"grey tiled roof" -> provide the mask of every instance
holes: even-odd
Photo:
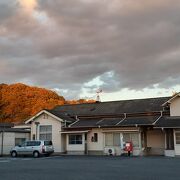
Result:
[[[25,130],[21,128],[2,128],[1,126],[0,131],[1,133],[2,131],[5,132],[11,132],[24,133],[30,133],[30,130]]]
[[[119,124],[121,126],[127,126],[142,125],[153,125],[153,123],[161,116],[140,116],[138,117],[128,117]]]
[[[164,128],[168,127],[172,128],[171,127],[173,128],[174,127],[180,127],[180,116],[169,116],[171,117],[167,116],[165,117],[163,117],[158,120],[155,125],[156,127],[160,127]]]
[[[58,117],[64,120],[67,120],[71,122],[75,122],[70,125],[69,128],[74,128],[97,127],[103,127],[136,126],[153,125],[160,116],[160,111],[164,110],[163,109],[162,104],[169,100],[171,97],[162,97],[158,98],[140,99],[130,100],[118,101],[108,102],[104,102],[87,104],[65,105],[61,106],[57,106],[52,110],[46,110]],[[143,115],[139,113],[147,114],[143,116]],[[159,113],[154,113],[158,111]]]
[[[64,120],[71,121],[69,122],[73,122],[76,120],[72,118],[66,113],[64,113],[60,111],[54,110],[45,110],[56,116]]]
[[[0,129],[1,127],[3,128],[7,127],[5,128],[10,128],[14,126],[14,124],[10,123],[0,123]]]
[[[131,126],[136,126],[153,125],[153,124],[160,116],[160,115],[158,116],[144,116],[120,118],[112,118],[94,119],[81,119],[75,123],[70,126],[72,128],[89,127],[109,127],[114,127]]]
[[[77,128],[82,127],[98,127],[98,124],[97,123],[101,120],[99,119],[82,119],[78,121],[69,127]]]
[[[103,127],[108,126],[115,126],[124,119],[122,118],[102,118],[104,119],[100,119],[102,120],[98,122],[99,127],[100,126],[105,126]]]
[[[127,113],[140,113],[149,112],[160,111],[163,109],[162,104],[171,98],[169,97],[162,97],[158,98],[141,99],[129,100],[118,101],[108,102],[103,102],[87,104],[66,105],[60,106],[56,106],[53,110],[58,112],[70,114],[68,115],[72,116],[77,116],[75,115],[82,116],[109,115],[114,114],[112,115]]]

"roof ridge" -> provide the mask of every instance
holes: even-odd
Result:
[[[133,101],[144,100],[159,99],[167,98],[171,98],[173,96],[163,96],[161,97],[157,97],[145,98],[131,99],[122,100],[108,101],[101,102],[87,103],[73,104],[69,104],[59,105],[55,106],[52,110],[55,110],[56,107],[69,106],[75,106],[86,105],[90,105],[94,104],[92,105],[99,104],[114,103],[112,102],[116,103],[121,102]]]

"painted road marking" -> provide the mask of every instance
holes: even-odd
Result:
[[[8,160],[0,160],[0,163],[7,163],[11,161]]]
[[[61,157],[59,156],[49,156],[51,157],[47,157],[33,158],[34,157],[30,158],[17,158],[19,157],[15,158],[7,158],[9,157],[5,158],[0,158],[0,164],[1,162],[4,163],[11,162],[20,161],[24,161],[37,160],[37,159],[41,160],[42,158],[42,160],[47,159],[55,159]]]

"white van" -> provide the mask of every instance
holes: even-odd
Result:
[[[12,157],[15,157],[19,155],[31,155],[36,158],[40,156],[41,155],[43,155],[48,156],[54,152],[54,150],[53,146],[52,141],[40,140],[34,140],[32,141],[26,141],[20,145],[16,146],[12,149],[11,149],[10,153]]]

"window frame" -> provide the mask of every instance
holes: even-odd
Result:
[[[47,140],[52,141],[52,125],[40,125],[39,128],[39,140]],[[50,127],[50,129],[47,128]],[[45,138],[42,138],[43,137]]]
[[[180,145],[180,132],[176,131],[178,132],[175,132],[175,141],[177,145]]]
[[[68,144],[71,145],[82,145],[83,143],[83,135],[81,134],[69,134],[68,137]],[[79,136],[80,138],[81,139],[78,138]]]

